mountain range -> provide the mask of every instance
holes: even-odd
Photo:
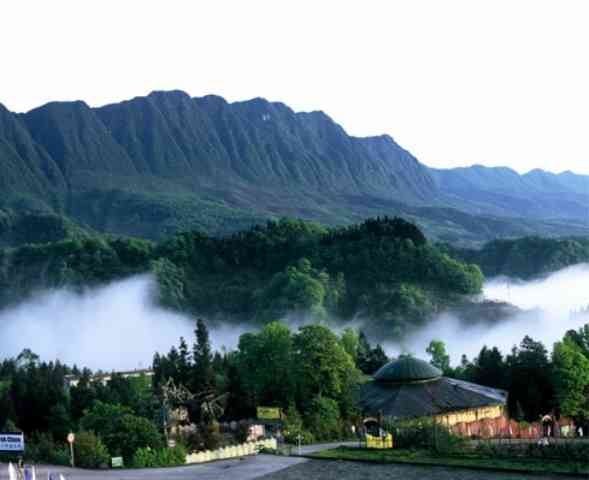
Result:
[[[558,175],[536,169],[522,176],[509,168],[468,167],[442,170],[427,167],[387,135],[362,138],[350,136],[324,112],[295,112],[284,104],[260,99],[231,103],[215,95],[193,98],[181,91],[165,91],[93,109],[83,102],[52,102],[25,113],[13,113],[0,104],[0,236],[22,226],[23,218],[51,217],[99,231],[157,239],[179,230],[200,229],[213,234],[225,234],[268,219],[284,216],[312,219],[326,224],[346,224],[374,215],[402,215],[416,222],[433,238],[460,244],[478,243],[494,238],[538,234],[550,236],[589,235],[589,176],[565,172]]]

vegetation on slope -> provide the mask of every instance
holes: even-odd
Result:
[[[278,319],[292,313],[320,320],[328,317],[346,319],[360,315],[370,320],[371,331],[388,337],[401,335],[409,328],[423,323],[435,312],[481,290],[483,277],[478,267],[456,261],[428,242],[418,227],[401,219],[383,217],[352,226],[328,229],[316,224],[286,219],[251,228],[226,237],[216,238],[198,232],[184,233],[158,244],[139,239],[113,239],[97,235],[38,245],[28,245],[13,249],[0,250],[0,304],[5,305],[23,298],[30,292],[59,286],[86,287],[144,272],[154,272],[161,288],[161,302],[172,308],[196,314],[260,323]]]
[[[502,275],[527,279],[559,270],[566,267],[580,263],[589,262],[589,238],[566,238],[560,239],[532,237],[525,237],[517,239],[492,241],[486,244],[479,250],[458,248],[447,245],[441,247],[455,258],[459,258],[463,261],[479,265],[484,274],[490,277]]]
[[[161,92],[94,109],[82,102],[52,102],[24,114],[15,114],[0,105],[0,207],[20,213],[50,213],[63,216],[97,231],[160,240],[175,232],[198,229],[214,235],[231,233],[260,222],[284,216],[302,218],[330,225],[352,224],[377,215],[407,215],[423,227],[429,237],[464,245],[475,244],[495,238],[529,235],[588,235],[586,177],[572,175],[528,174],[524,180],[515,171],[506,176],[491,169],[474,168],[445,171],[428,169],[387,135],[364,138],[352,137],[323,112],[297,113],[285,105],[260,99],[231,103],[213,95],[194,99],[181,91]],[[515,198],[503,189],[518,186]]]

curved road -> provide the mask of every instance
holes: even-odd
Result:
[[[356,480],[360,479],[381,480],[419,480],[423,479],[442,480],[515,480],[580,478],[548,475],[538,476],[534,475],[488,472],[456,468],[429,467],[393,464],[387,465],[370,464],[355,462],[309,460],[305,458],[269,455],[258,455],[236,459],[164,469],[139,469],[98,471],[42,466],[37,469],[37,479],[46,480],[48,472],[63,473],[67,480],[101,479],[110,480],[163,480],[170,479],[223,480],[248,480],[262,478],[266,480]],[[335,443],[302,447],[302,455],[328,448],[334,448],[342,443]],[[8,480],[7,466],[0,464],[0,480]],[[355,441],[346,445],[356,445]]]
[[[307,461],[305,458],[269,455],[257,455],[240,458],[172,468],[108,470],[103,471],[75,469],[63,467],[40,466],[36,469],[37,479],[46,480],[48,472],[57,473],[62,473],[67,480],[99,479],[112,480],[169,479],[230,480],[246,480],[255,479]],[[314,445],[301,447],[301,454],[307,454],[329,448],[334,448],[340,445],[352,445],[352,443],[340,443]],[[7,466],[0,464],[0,480],[8,480]],[[293,448],[293,454],[297,452],[297,448]]]

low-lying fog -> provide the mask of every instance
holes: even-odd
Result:
[[[548,350],[552,349],[553,343],[561,339],[567,330],[575,329],[589,322],[589,315],[571,314],[589,306],[589,264],[579,264],[556,272],[541,279],[526,282],[503,277],[489,279],[484,285],[484,296],[490,300],[503,300],[528,311],[516,315],[509,320],[491,327],[487,324],[476,324],[469,326],[449,315],[442,315],[428,326],[410,337],[402,345],[387,344],[386,349],[388,354],[395,355],[401,352],[409,352],[421,357],[425,357],[425,350],[430,341],[434,338],[445,342],[453,364],[458,364],[463,353],[471,359],[476,356],[484,345],[499,347],[504,354],[509,352],[514,344],[519,344],[525,335],[543,342]]]
[[[150,366],[154,351],[165,352],[183,336],[192,344],[194,320],[161,308],[154,303],[156,284],[150,276],[138,276],[79,294],[66,290],[50,292],[10,309],[0,312],[0,359],[15,356],[25,348],[29,348],[46,360],[59,359],[63,362],[103,370],[118,369],[131,369]],[[524,309],[536,309],[519,315],[492,328],[487,325],[468,327],[446,314],[399,345],[386,344],[387,353],[394,356],[403,350],[425,358],[425,349],[432,338],[443,340],[455,364],[464,352],[471,358],[477,354],[483,345],[498,346],[505,354],[527,334],[543,342],[550,350],[553,343],[561,338],[567,329],[576,328],[589,321],[589,315],[571,316],[571,312],[589,305],[589,264],[582,264],[559,271],[541,280],[522,282],[501,278],[487,281],[484,291],[486,298],[508,301]],[[211,337],[214,348],[235,347],[239,336],[245,329],[233,326],[212,328]]]
[[[129,369],[150,367],[155,350],[166,354],[172,345],[178,345],[179,336],[184,336],[189,344],[193,342],[195,325],[194,320],[166,310],[156,305],[154,301],[157,285],[151,276],[137,276],[80,294],[65,290],[54,291],[40,296],[15,308],[0,312],[0,357],[14,357],[25,348],[29,348],[44,360],[58,359],[70,365],[86,366],[94,370]],[[244,332],[232,327],[221,327],[210,333],[214,348],[220,348],[224,345],[236,345],[239,335]]]

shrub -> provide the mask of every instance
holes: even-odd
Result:
[[[201,451],[204,447],[204,439],[201,430],[197,428],[192,431],[186,436],[185,440],[190,451]]]
[[[462,451],[464,447],[466,440],[459,436],[454,434],[446,427],[429,419],[421,419],[421,420],[402,422],[397,424],[385,425],[384,429],[388,432],[392,433],[394,446],[399,448],[418,449],[426,449],[435,453],[446,454]]]
[[[74,446],[75,456],[75,462],[77,466],[85,468],[97,468],[109,464],[110,460],[109,452],[100,439],[92,432],[81,431],[76,436],[76,441]]]
[[[218,422],[214,421],[204,425],[202,425],[204,447],[208,450],[214,450],[218,448],[221,442],[221,439]]]
[[[187,453],[185,447],[181,445],[178,445],[172,448],[152,449],[148,447],[144,448],[139,448],[135,453],[132,460],[131,465],[136,468],[157,467],[165,467],[183,465],[186,461],[186,455]]]
[[[339,439],[341,435],[341,422],[339,406],[335,400],[328,398],[319,396],[312,400],[309,414],[305,417],[305,422],[308,428],[314,435],[316,439],[320,441],[327,440]]]
[[[298,445],[298,436],[301,435],[301,445],[306,445],[315,443],[316,439],[312,433],[306,430],[285,430],[284,433],[285,442],[291,444]]]
[[[246,422],[240,422],[237,429],[236,436],[238,442],[240,443],[244,443],[248,440],[249,432],[250,425]]]
[[[32,437],[25,445],[24,459],[37,463],[48,463],[58,465],[69,465],[70,461],[70,455],[68,447],[64,444],[55,441],[51,433],[35,433]],[[12,461],[17,458],[6,458]]]
[[[93,431],[98,434],[111,454],[123,456],[125,463],[130,463],[136,451],[140,448],[149,447],[153,449],[162,448],[164,444],[162,436],[154,423],[145,418],[133,415],[128,408],[104,403],[97,401],[91,410],[86,412],[81,421],[82,427],[88,431]]]

